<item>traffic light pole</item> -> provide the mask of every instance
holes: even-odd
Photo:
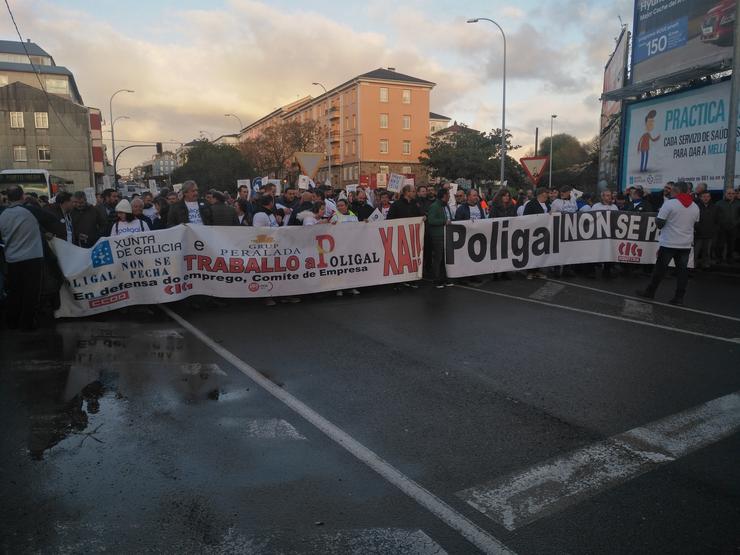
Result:
[[[116,167],[118,158],[122,153],[131,148],[141,147],[145,147],[149,148],[153,147],[157,148],[157,144],[140,144],[142,145],[131,145],[124,148],[117,153],[115,158],[114,159],[114,167],[115,165]],[[161,143],[157,143],[160,145],[161,145]]]

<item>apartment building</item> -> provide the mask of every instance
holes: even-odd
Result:
[[[0,40],[0,169],[45,169],[71,183],[69,189],[76,190],[91,186],[102,186],[105,169],[105,153],[102,138],[102,119],[100,110],[84,106],[73,73],[65,67],[57,66],[52,56],[36,44]]]
[[[429,179],[419,159],[422,150],[427,147],[430,130],[430,93],[436,83],[399,73],[393,68],[380,68],[351,79],[316,98],[306,97],[278,109],[249,125],[241,133],[240,140],[257,137],[267,128],[279,121],[318,121],[329,127],[330,143],[330,158],[323,163],[317,179],[323,182],[328,176],[331,164],[332,184],[344,186],[351,183],[382,184],[390,173],[400,173],[415,178],[421,184]]]

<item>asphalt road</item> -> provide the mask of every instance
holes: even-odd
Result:
[[[424,283],[420,289],[369,288],[356,297],[309,296],[301,304],[270,307],[249,300],[196,308],[187,302],[65,321],[32,334],[0,331],[0,416],[5,424],[0,463],[2,495],[0,545],[4,553],[467,553],[507,551],[528,553],[736,553],[740,547],[740,277],[698,274],[690,283],[686,309],[665,305],[673,282],[667,281],[654,304],[630,298],[645,278],[639,275],[608,280],[511,280],[437,290]]]

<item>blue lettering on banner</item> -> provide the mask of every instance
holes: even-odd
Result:
[[[652,30],[642,33],[637,36],[637,47],[634,53],[634,63],[636,64],[668,51],[685,45],[688,40],[688,17],[684,16],[677,20]]]

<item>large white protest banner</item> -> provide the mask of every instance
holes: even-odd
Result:
[[[352,225],[266,228],[183,225],[163,230],[100,239],[92,249],[83,249],[56,238],[52,244],[67,282],[61,290],[61,306],[56,317],[84,316],[132,305],[172,302],[193,295],[238,298],[285,296],[422,279],[424,231],[421,217],[397,220]]]
[[[452,222],[445,229],[445,257],[447,276],[458,277],[580,263],[617,262],[652,264],[656,261],[659,234],[654,214],[613,211],[587,212],[532,215],[519,217]]]

